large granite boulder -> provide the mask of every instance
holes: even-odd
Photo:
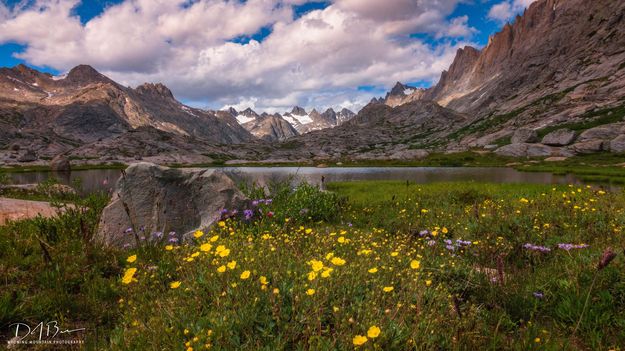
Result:
[[[609,147],[611,152],[616,153],[625,153],[625,134],[617,137],[610,142]]]
[[[581,133],[578,139],[579,142],[583,142],[591,140],[610,140],[616,138],[620,134],[621,134],[620,130],[622,127],[622,123],[615,123],[613,124],[608,124],[588,129]]]
[[[71,170],[71,165],[69,159],[62,155],[59,155],[55,157],[50,161],[50,168],[52,171],[61,172],[70,172]]]
[[[189,239],[195,230],[209,227],[220,218],[222,209],[232,209],[240,206],[246,199],[229,177],[220,170],[210,169],[172,169],[143,162],[134,164],[128,167],[117,182],[116,189],[110,202],[102,214],[95,240],[106,245],[122,247],[134,246],[143,241],[157,241],[169,236],[170,232],[178,233],[172,237],[179,241]]]
[[[430,153],[426,150],[420,149],[408,149],[396,151],[389,155],[387,159],[394,160],[420,160],[426,158]]]
[[[25,153],[18,158],[18,162],[31,162],[39,160],[35,152],[31,150],[27,150]]]
[[[536,131],[532,129],[530,129],[522,128],[515,131],[511,138],[511,144],[526,143],[534,143],[538,141],[538,135]]]
[[[568,129],[559,129],[549,133],[544,136],[542,140],[542,144],[553,146],[565,146],[571,144],[574,140],[577,134],[573,131]]]
[[[518,143],[506,145],[495,150],[495,153],[501,156],[522,157],[543,157],[550,156],[558,154],[553,148],[545,145],[540,144]]]
[[[599,152],[604,149],[604,141],[597,139],[586,140],[588,141],[577,142],[569,147],[576,153],[583,154],[587,154]]]

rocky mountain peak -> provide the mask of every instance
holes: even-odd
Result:
[[[307,113],[304,108],[298,106],[294,106],[290,113],[294,115],[307,115]]]
[[[247,117],[256,118],[260,116],[255,112],[255,111],[248,107],[248,108],[243,111],[240,112],[239,115],[243,115]]]
[[[236,116],[238,115],[238,113],[236,109],[232,107],[229,107],[227,110],[231,115]]]
[[[64,80],[68,83],[81,84],[79,85],[85,84],[101,82],[112,82],[108,78],[101,74],[96,70],[92,67],[88,65],[78,65],[70,70]]]
[[[155,97],[161,97],[169,99],[174,99],[173,94],[169,88],[164,85],[160,83],[143,83],[134,90],[143,95],[147,95]]]
[[[400,82],[396,82],[396,83],[389,93],[391,95],[406,95],[404,91],[408,89],[409,87],[405,85]]]

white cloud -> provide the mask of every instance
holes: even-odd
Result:
[[[509,1],[504,1],[500,3],[493,5],[490,9],[487,16],[491,19],[500,22],[506,22],[513,18],[516,15],[521,13],[528,7],[536,0],[513,0]]]
[[[37,0],[33,6],[10,9],[0,4],[0,42],[18,42],[26,45],[26,50],[19,56],[32,64],[66,70],[80,63],[90,64],[124,85],[137,85],[145,81],[162,82],[169,86],[178,98],[188,101],[204,101],[212,107],[234,104],[240,108],[246,104],[260,109],[273,110],[286,109],[296,104],[308,107],[350,106],[355,108],[369,101],[374,94],[356,89],[360,85],[388,86],[396,81],[436,80],[453,59],[457,47],[465,45],[475,30],[469,27],[466,15],[449,19],[459,0],[420,1],[408,0],[337,0],[325,9],[312,11],[295,19],[291,5],[305,3],[307,0],[249,0],[245,2],[220,0],[127,0],[120,4],[108,7],[101,15],[84,24],[71,12],[79,0]],[[455,44],[443,44],[434,47],[407,35],[412,33],[426,33],[445,42],[452,37]],[[251,36],[264,27],[271,28],[271,34],[260,42],[253,40],[243,44],[231,41],[237,37]]]

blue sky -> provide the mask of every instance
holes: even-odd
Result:
[[[59,74],[78,64],[89,64],[124,84],[135,85],[145,81],[161,81],[170,86],[178,98],[193,105],[216,108],[221,105],[248,106],[269,110],[282,108],[295,103],[311,106],[321,104],[355,108],[373,96],[382,94],[398,80],[419,87],[429,87],[449,64],[457,47],[467,44],[481,46],[515,13],[519,13],[531,0],[446,0],[417,5],[416,0],[337,0],[329,1],[275,0],[264,1],[188,0],[43,0],[1,0],[0,5],[0,66],[12,66],[22,63],[53,74]]]

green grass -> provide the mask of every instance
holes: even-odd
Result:
[[[111,331],[119,314],[117,307],[118,291],[117,282],[121,267],[122,254],[92,244],[90,240],[96,227],[100,213],[108,199],[100,195],[93,195],[75,202],[75,207],[66,208],[64,214],[54,219],[37,218],[0,226],[0,321],[0,342],[4,346],[15,331],[8,325],[18,322],[26,323],[34,327],[37,323],[57,320],[63,329],[88,328],[84,338],[87,348],[106,349],[106,339],[101,337]]]
[[[625,169],[623,165],[625,162],[625,155],[605,152],[587,155],[580,155],[572,157],[560,162],[550,162],[538,161],[534,163],[521,165],[515,167],[517,170],[529,172],[549,172],[558,175],[562,175],[571,174],[584,181],[598,183],[602,183],[625,184]]]
[[[191,244],[147,245],[127,250],[109,250],[94,245],[90,239],[106,198],[93,197],[80,203],[79,209],[55,219],[36,219],[0,227],[0,269],[3,276],[0,303],[2,326],[15,321],[63,320],[67,326],[97,328],[100,339],[91,334],[91,348],[106,350],[248,349],[279,350],[286,349],[353,350],[356,336],[367,336],[370,327],[378,327],[380,335],[371,334],[359,349],[398,350],[483,349],[506,350],[544,350],[610,349],[625,345],[625,305],[625,192],[580,186],[476,183],[472,182],[420,184],[390,181],[328,183],[328,193],[306,185],[291,189],[286,183],[270,184],[269,188],[243,187],[250,198],[264,198],[269,190],[274,201],[253,207],[255,216],[248,220],[235,216],[197,235]],[[609,246],[619,254],[605,269],[596,269],[601,255]],[[550,247],[550,253],[540,253],[523,248],[526,243]],[[558,243],[589,244],[588,248],[565,250],[557,248]]]

